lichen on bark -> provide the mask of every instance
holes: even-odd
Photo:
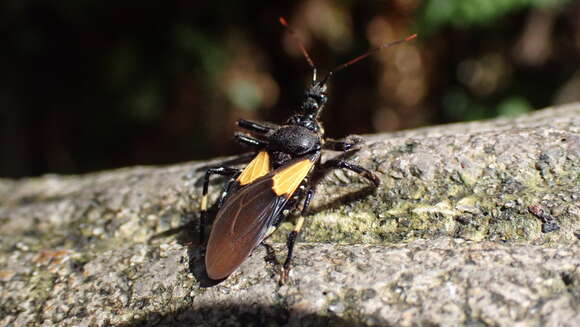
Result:
[[[277,267],[264,259],[265,251],[260,247],[225,283],[202,289],[195,274],[201,251],[195,239],[202,168],[223,161],[195,162],[165,167],[133,167],[78,176],[51,175],[19,180],[0,179],[0,325],[178,325],[186,323],[243,325],[247,323],[369,325],[465,324],[512,325],[571,325],[580,320],[580,220],[580,104],[553,107],[522,117],[433,127],[369,136],[365,146],[348,159],[378,172],[383,184],[375,190],[351,172],[332,171],[320,181],[297,251],[289,285],[278,286]],[[284,224],[270,241],[281,259],[284,255],[283,244],[289,224]],[[211,186],[211,198],[215,200],[223,182],[217,179]]]

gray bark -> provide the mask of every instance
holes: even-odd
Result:
[[[57,325],[61,326],[248,325],[294,326],[343,325],[412,326],[417,325],[580,326],[580,104],[573,104],[514,118],[441,126],[369,136],[364,147],[348,159],[378,172],[383,184],[376,190],[351,172],[333,171],[321,180],[296,253],[288,284],[278,286],[278,266],[265,259],[266,252],[262,246],[225,282],[209,287],[200,265],[201,252],[196,237],[202,168],[222,161],[196,162],[164,167],[133,167],[78,176],[49,176],[0,182],[0,326]],[[270,240],[280,261],[285,257],[283,241],[291,224],[283,224]],[[222,180],[212,183],[212,200],[218,196]]]

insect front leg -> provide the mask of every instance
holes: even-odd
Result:
[[[241,133],[236,133],[234,137],[237,142],[246,145],[258,148],[259,149],[267,148],[268,142],[263,140],[258,139],[245,135]]]
[[[294,229],[289,233],[287,240],[287,256],[284,263],[282,267],[282,272],[280,278],[280,284],[284,284],[287,280],[290,269],[293,256],[294,245],[302,227],[303,227],[304,219],[310,204],[312,198],[314,194],[314,188],[310,187],[306,192],[304,198],[304,202],[301,214],[297,219],[295,225]]]
[[[228,194],[230,188],[233,183],[236,176],[240,174],[240,170],[235,168],[227,167],[215,167],[207,169],[204,177],[204,181],[200,209],[201,214],[200,223],[200,243],[205,244],[206,227],[212,223],[208,217],[207,212],[207,201],[209,185],[209,182],[212,175],[218,175],[223,176],[230,177],[230,179],[224,187],[224,189],[217,203],[217,207],[220,208],[225,198]]]
[[[367,169],[358,165],[353,164],[343,160],[338,159],[334,159],[325,162],[322,166],[326,169],[338,169],[336,168],[346,169],[350,170],[356,173],[365,178],[371,182],[377,187],[380,185],[380,180],[378,176],[374,173]]]
[[[275,125],[273,126],[268,126],[264,124],[246,120],[244,119],[240,119],[236,122],[239,127],[255,133],[265,134],[272,131],[277,128],[279,128],[279,126],[270,123],[269,125]]]

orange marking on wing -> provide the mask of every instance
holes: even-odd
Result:
[[[246,167],[242,172],[237,179],[240,185],[246,185],[267,174],[270,170],[270,160],[269,155],[267,151],[260,151],[256,156]]]
[[[293,194],[294,192],[304,179],[310,171],[313,166],[313,162],[308,159],[304,159],[295,163],[288,167],[281,170],[274,174],[273,178],[273,183],[272,190],[279,196],[284,194],[289,195]]]

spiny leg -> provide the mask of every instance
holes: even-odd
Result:
[[[237,125],[241,128],[246,129],[246,130],[258,133],[265,134],[273,130],[277,127],[264,125],[264,124],[254,122],[243,119],[241,119],[237,121]]]
[[[360,175],[365,178],[371,182],[377,187],[380,185],[380,180],[378,176],[374,173],[367,169],[340,159],[334,159],[325,162],[322,166],[326,169],[334,168],[338,168],[347,169],[352,171]]]
[[[280,278],[280,284],[284,284],[287,280],[290,269],[293,253],[295,243],[304,222],[304,218],[306,214],[312,198],[314,194],[314,188],[310,187],[306,192],[304,199],[304,204],[301,213],[301,215],[297,218],[294,229],[289,233],[287,240],[287,256],[284,263],[282,268],[282,272]]]
[[[204,181],[202,195],[200,210],[201,211],[200,226],[199,230],[200,232],[200,242],[201,244],[205,243],[206,227],[211,224],[207,216],[207,200],[209,185],[210,177],[213,175],[219,175],[229,177],[231,178],[225,186],[223,191],[218,201],[218,209],[222,204],[229,191],[229,189],[233,182],[233,178],[238,175],[239,175],[240,171],[239,169],[227,167],[215,167],[207,169],[204,177]]]

